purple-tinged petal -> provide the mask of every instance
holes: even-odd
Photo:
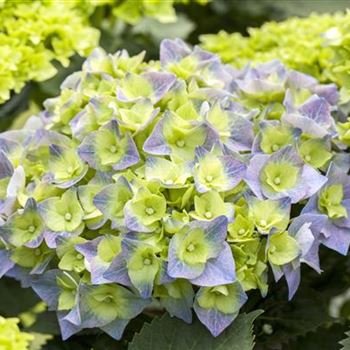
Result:
[[[125,227],[124,214],[123,209],[127,201],[132,198],[133,194],[132,189],[128,181],[121,175],[116,182],[116,183],[105,186],[94,198],[93,201],[94,205],[103,213],[103,216],[112,222],[112,228],[120,228]]]
[[[331,119],[332,119],[328,102],[323,98],[313,95],[297,109],[302,115],[307,117],[311,119],[321,126],[328,128],[331,124]]]
[[[264,197],[261,190],[260,177],[260,173],[263,168],[268,160],[269,160],[269,156],[264,154],[255,154],[250,160],[244,179],[247,184],[252,191],[258,198],[259,199],[264,199]]]
[[[112,322],[106,325],[107,326],[100,327],[100,329],[116,340],[120,340],[126,327],[129,322],[129,320],[119,319],[117,319]]]
[[[128,271],[125,259],[121,254],[114,259],[110,265],[105,271],[103,274],[103,278],[108,282],[115,282],[128,287],[132,286],[132,283],[129,277],[128,272]]]
[[[282,267],[274,264],[270,262],[270,264],[274,278],[275,282],[277,282],[282,278],[283,274]]]
[[[287,75],[287,79],[286,83],[288,87],[290,87],[294,89],[307,89],[311,88],[317,84],[318,84],[318,80],[313,77],[295,70],[290,70]]]
[[[318,84],[312,88],[312,92],[319,96],[323,98],[331,105],[335,105],[337,104],[339,100],[339,96],[338,87],[334,84],[324,84],[320,85]]]
[[[196,278],[191,280],[191,283],[201,286],[214,286],[233,283],[236,279],[235,270],[235,265],[232,252],[230,247],[226,242],[223,249],[217,257],[207,261],[205,268],[202,274]]]
[[[179,61],[185,57],[191,54],[191,50],[189,46],[182,40],[178,38],[174,39],[175,40],[165,39],[163,40],[160,45],[160,61],[163,67],[170,63]]]
[[[234,320],[238,316],[238,312],[234,314],[225,314],[215,309],[207,309],[201,308],[196,302],[194,305],[194,309],[198,318],[201,322],[210,332],[215,338],[224,331]]]
[[[180,278],[193,279],[201,275],[205,269],[205,265],[191,265],[187,264],[179,259],[177,255],[175,244],[171,243],[176,241],[172,239],[169,246],[168,265],[168,273],[171,277],[176,278]]]
[[[13,268],[15,264],[11,259],[11,251],[5,250],[6,249],[1,249],[0,252],[0,278],[4,276],[9,270]]]
[[[62,339],[63,340],[65,341],[73,335],[79,332],[82,328],[78,327],[80,326],[75,325],[70,322],[66,320],[67,312],[59,311],[57,314],[58,322],[60,327]]]
[[[143,145],[143,150],[147,153],[148,153],[156,155],[170,155],[171,153],[171,149],[169,145],[168,146],[163,136],[163,129],[166,123],[171,121],[170,120],[170,113],[166,112],[163,116],[161,120],[157,123],[153,130],[151,134],[146,140]]]
[[[34,277],[29,274],[29,269],[21,267],[17,265],[15,265],[12,269],[8,270],[5,275],[6,277],[10,277],[15,279],[20,282],[22,288],[27,288],[31,286],[32,277]]]
[[[14,171],[12,164],[4,152],[0,150],[0,179],[11,177]]]
[[[321,239],[322,244],[338,252],[343,255],[347,255],[349,249],[350,243],[350,233],[349,228],[341,228],[334,225],[329,221],[322,230],[323,235],[324,234],[325,238]]]
[[[295,294],[300,284],[300,278],[301,280],[300,272],[300,268],[298,268],[294,269],[292,265],[293,264],[287,264],[283,266],[284,277],[285,276],[288,286],[288,292],[289,290],[288,296],[288,300],[291,300]]]
[[[321,214],[303,213],[297,217],[293,219],[288,229],[289,234],[293,236],[297,234],[301,227],[302,227],[306,224],[310,224],[309,227],[315,238],[317,238],[322,229],[326,223],[327,219],[327,216]]]
[[[57,276],[62,273],[60,270],[50,270],[41,275],[37,275],[33,276],[31,284],[32,288],[35,292],[48,306],[49,310],[56,310],[58,305],[58,300],[60,293],[60,289],[57,284]]]

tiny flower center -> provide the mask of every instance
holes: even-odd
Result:
[[[145,258],[143,261],[144,265],[148,265],[146,266],[151,265],[151,260],[149,258]]]
[[[245,232],[246,231],[242,228],[240,229],[239,229],[238,233],[239,235],[243,235]]]
[[[113,302],[112,301],[112,297],[110,296],[105,296],[107,297],[103,300],[107,303]]]
[[[117,151],[117,147],[113,145],[113,146],[110,147],[110,152],[112,153],[116,153]]]
[[[28,230],[30,233],[34,233],[36,229],[34,225],[30,225],[28,228]]]
[[[270,245],[269,251],[270,253],[274,253],[276,251],[276,247],[272,245],[271,247]]]
[[[74,167],[70,166],[67,168],[67,172],[70,174],[74,173],[73,172],[73,168]]]
[[[205,217],[208,219],[211,219],[213,215],[210,211],[208,211],[205,213]]]
[[[279,185],[281,183],[281,179],[279,177],[275,177],[277,178],[273,178],[275,179],[273,180],[276,185]]]
[[[154,213],[154,209],[151,207],[147,207],[145,210],[146,214],[149,215],[153,215]]]
[[[40,256],[41,254],[41,253],[40,249],[35,249],[34,253],[36,257],[37,256]]]
[[[195,248],[194,244],[190,243],[187,247],[186,249],[188,252],[192,252],[196,249]]]
[[[311,161],[311,156],[310,155],[306,155],[305,158],[306,161],[309,162]]]
[[[276,144],[274,144],[273,146],[272,144],[272,149],[274,152],[278,150],[279,148],[280,147]]]
[[[180,148],[181,148],[185,146],[185,141],[181,139],[180,139],[176,141],[176,145]]]
[[[173,184],[173,180],[169,179],[164,182],[166,183],[164,184],[171,185]]]
[[[261,225],[259,226],[265,227],[267,224],[266,220],[262,219],[263,220],[260,220],[259,224]]]
[[[76,257],[78,260],[82,260],[83,259],[83,255],[79,253],[79,254],[76,255]]]
[[[205,178],[208,183],[209,181],[209,183],[213,181],[213,176],[209,175],[207,176],[205,177],[207,178]]]
[[[70,221],[72,218],[72,214],[70,213],[66,213],[65,216],[64,215],[66,221]]]

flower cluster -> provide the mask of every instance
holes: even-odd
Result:
[[[11,91],[19,92],[28,81],[44,81],[54,76],[57,71],[54,62],[58,61],[66,68],[69,63],[69,58],[76,53],[85,58],[98,44],[100,33],[90,22],[90,17],[97,8],[106,9],[113,14],[108,20],[120,19],[130,24],[137,24],[143,17],[150,17],[162,22],[176,22],[176,15],[174,7],[174,3],[185,3],[189,1],[181,0],[127,1],[117,2],[113,0],[96,0],[82,1],[78,0],[62,1],[48,0],[20,1],[1,0],[0,5],[0,65],[1,69],[0,80],[0,104],[10,99]],[[204,4],[207,0],[196,0]]]
[[[15,318],[6,319],[0,316],[0,348],[5,350],[27,350],[30,342],[34,339],[33,335],[27,333],[21,332],[18,326],[19,320]]]
[[[349,100],[350,85],[348,79],[348,69],[350,62],[349,46],[350,40],[349,32],[350,28],[350,12],[344,13],[340,12],[333,14],[313,14],[305,18],[290,18],[281,22],[268,22],[259,28],[249,28],[249,37],[244,37],[238,33],[229,34],[223,31],[215,35],[202,35],[201,40],[204,48],[219,54],[222,60],[240,68],[251,61],[256,62],[264,62],[274,59],[279,59],[289,67],[312,75],[323,82],[333,82],[344,89],[342,99]]]
[[[321,243],[345,255],[350,243],[350,205],[349,158],[343,151],[347,148],[338,137],[336,125],[338,94],[335,84],[322,85],[313,77],[288,69],[279,60],[238,71],[222,63],[218,57],[197,47],[192,49],[179,39],[162,41],[159,61],[144,63],[142,54],[131,57],[124,51],[111,55],[97,48],[83,65],[82,70],[71,75],[62,83],[60,96],[45,101],[45,109],[39,116],[30,119],[23,130],[0,133],[0,239],[0,275],[13,276],[32,288],[57,313],[63,337],[67,338],[82,329],[97,327],[119,340],[128,322],[150,305],[163,307],[173,316],[191,323],[193,309],[202,323],[216,336],[232,323],[247,298],[246,292],[258,288],[263,296],[268,292],[267,278],[270,268],[276,280],[286,277],[291,298],[299,286],[301,263],[306,263],[319,272],[318,249]]]
[[[0,104],[9,99],[11,91],[19,92],[28,80],[41,81],[49,79],[57,73],[52,61],[57,60],[64,66],[68,65],[70,57],[75,53],[86,57],[98,43],[99,31],[89,26],[87,15],[76,6],[79,1],[10,1],[1,1],[0,12],[0,65],[1,69],[0,80]]]

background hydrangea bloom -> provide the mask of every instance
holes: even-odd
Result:
[[[131,57],[124,51],[110,56],[100,49],[95,50],[80,70],[68,77],[62,85],[60,95],[45,102],[45,109],[39,116],[31,118],[23,129],[0,134],[1,226],[1,273],[16,277],[35,291],[57,313],[63,337],[67,338],[84,328],[98,328],[119,340],[128,322],[156,300],[172,315],[191,323],[192,309],[215,337],[233,322],[246,300],[248,290],[259,289],[264,297],[268,291],[268,270],[272,271],[276,281],[285,275],[292,297],[299,284],[301,263],[306,263],[319,272],[318,247],[323,244],[342,253],[348,249],[349,234],[343,231],[347,226],[349,160],[336,128],[338,94],[335,85],[322,85],[314,78],[287,68],[278,60],[238,71],[222,63],[218,57],[197,47],[193,49],[180,40],[165,40],[160,47],[160,62],[143,62],[143,55]]]
[[[280,22],[271,21],[264,24],[259,28],[248,28],[249,36],[245,37],[238,33],[229,34],[223,31],[216,34],[202,35],[201,39],[203,48],[218,53],[224,62],[228,62],[237,67],[242,67],[249,62],[267,62],[274,59],[279,59],[289,67],[303,72],[312,75],[323,82],[332,82],[341,87],[342,102],[347,103],[349,99],[349,84],[347,74],[347,70],[349,59],[347,48],[349,44],[349,12],[338,12],[333,14],[312,14],[305,18],[292,17]],[[346,124],[339,127],[347,129]],[[232,47],[237,48],[232,51]]]
[[[30,342],[34,339],[33,335],[27,333],[21,332],[17,324],[19,323],[19,319],[13,318],[6,319],[0,316],[0,347],[4,349],[13,350],[28,350]]]

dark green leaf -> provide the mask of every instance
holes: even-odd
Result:
[[[232,325],[225,330],[220,336],[214,338],[202,324],[197,319],[193,324],[189,325],[175,318],[172,318],[166,314],[160,318],[156,318],[149,324],[146,323],[140,333],[135,336],[129,346],[129,350],[182,350],[186,349],[197,350],[252,350],[254,345],[254,337],[252,329],[253,321],[263,312],[258,310],[247,314],[243,314],[239,315]]]

